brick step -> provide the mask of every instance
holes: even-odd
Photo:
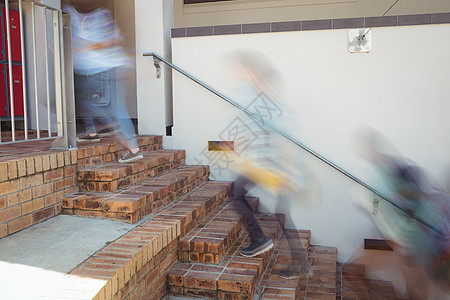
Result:
[[[179,238],[199,224],[227,200],[232,188],[232,182],[207,182],[179,199],[151,214],[146,221],[98,251],[53,285],[41,299],[160,299],[166,294],[167,288],[166,284],[168,271],[177,263],[177,246]]]
[[[354,299],[362,299],[362,300],[371,298],[369,291],[368,280],[366,274],[365,266],[361,264],[356,264],[348,263],[346,264],[338,264],[337,269],[338,274],[341,273],[340,282],[340,289],[338,285],[338,291],[337,295],[339,295],[339,289],[341,290],[341,294],[343,298]]]
[[[311,231],[301,230],[286,229],[284,233],[277,245],[262,279],[257,288],[257,293],[260,294],[260,299],[297,299],[301,286],[301,281],[305,268],[306,259],[310,243]],[[285,279],[280,277],[279,272],[287,269],[293,273],[299,274],[293,279]]]
[[[12,132],[8,130],[5,130],[0,133],[0,137],[10,137],[12,136]],[[16,137],[25,135],[25,130],[15,130],[15,135]],[[35,135],[37,134],[37,130],[32,129],[28,129],[28,135]],[[48,134],[48,131],[46,130],[40,130],[40,134]]]
[[[190,297],[207,297],[217,299],[252,299],[257,285],[269,261],[274,249],[252,258],[244,257],[239,254],[239,250],[244,247],[248,246],[250,242],[247,231],[244,231],[227,254],[223,258],[218,265],[189,262],[179,262],[173,269],[169,271],[168,281],[169,293],[176,295],[180,295]],[[284,221],[283,215],[259,214],[260,224],[266,234],[273,239],[275,244],[277,242],[281,232]]]
[[[51,150],[51,144],[53,140],[49,139],[9,144],[1,144],[0,159],[0,238],[10,235],[48,219],[52,218],[60,214],[62,205],[60,200],[65,196],[73,194],[78,190],[77,183],[77,170],[88,166],[101,164],[114,161],[126,151],[125,147],[112,138],[106,138],[97,143],[78,143],[78,149],[62,150]],[[137,139],[143,152],[159,150],[162,146],[162,136],[139,136]]]
[[[392,283],[388,281],[378,280],[371,280],[370,278],[368,284],[369,288],[369,292],[372,300],[396,300],[398,299],[395,293]]]
[[[341,297],[343,299],[386,299],[386,300],[390,299],[394,300],[397,299],[393,286],[389,281],[373,280],[368,279],[366,275],[366,270],[364,265],[360,264],[346,263],[348,264],[337,264],[337,289],[338,287],[337,297]]]
[[[109,137],[101,138],[100,142],[77,142],[78,150],[78,169],[113,162],[117,162],[128,150],[122,143],[112,136]],[[162,149],[162,136],[148,135],[141,135],[136,137],[140,148],[143,153],[160,150]]]
[[[211,215],[200,224],[193,230],[187,234],[184,238],[180,240],[179,251],[179,260],[183,262],[206,263],[219,264],[222,259],[232,246],[245,228],[244,217],[238,211],[240,203],[235,200],[231,199],[218,208],[216,213]],[[259,198],[249,198],[248,202],[256,212]]]
[[[125,188],[154,176],[156,176],[173,169],[177,168],[185,163],[185,150],[159,150],[159,151],[144,153],[144,158],[137,161],[125,164],[114,162],[91,166],[78,170],[77,178],[80,191],[114,192],[114,191]]]
[[[67,214],[101,218],[114,219],[131,223],[135,223],[143,218],[191,191],[191,190],[207,181],[209,173],[209,166],[182,166],[163,175],[145,180],[128,188],[113,192],[97,193],[99,192],[79,192],[62,198],[62,203],[63,213]]]
[[[337,249],[332,247],[314,246],[310,246],[308,250],[307,264],[301,282],[301,287],[299,297],[302,299],[312,299],[335,300],[337,295],[336,274],[337,266],[336,262],[337,254]]]
[[[185,196],[173,204],[166,207],[153,218],[156,220],[161,220],[162,223],[165,220],[180,220],[182,227],[180,238],[182,238],[189,232],[198,225],[222,204],[227,201],[232,190],[233,184],[232,182],[220,182],[208,181],[206,184]]]

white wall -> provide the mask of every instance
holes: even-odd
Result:
[[[136,44],[136,67],[139,131],[140,134],[165,134],[166,130],[166,126],[169,122],[167,118],[172,115],[167,112],[168,103],[172,101],[170,93],[166,85],[170,85],[170,80],[157,79],[152,57],[144,57],[143,53],[150,52],[154,52],[167,58],[170,51],[168,42],[170,39],[170,30],[173,25],[172,19],[168,13],[173,11],[172,4],[172,0],[135,0]],[[170,71],[161,63],[162,73],[160,78],[166,78],[166,73]]]
[[[448,116],[450,109],[450,40],[443,38],[450,35],[450,24],[373,29],[373,50],[367,54],[352,54],[347,51],[347,30],[298,32],[182,38],[172,39],[173,57],[174,63],[227,95],[234,95],[229,56],[234,50],[254,48],[271,57],[286,79],[285,95],[294,108],[291,112],[296,118],[295,137],[326,157],[375,187],[381,187],[373,175],[371,167],[356,155],[351,141],[352,135],[359,126],[365,124],[381,131],[394,142],[400,152],[431,173],[435,181],[448,188],[450,160],[450,122]],[[310,172],[308,186],[300,196],[302,204],[286,209],[291,212],[295,223],[288,226],[312,230],[312,243],[338,247],[339,260],[344,261],[351,256],[353,251],[362,249],[364,239],[381,237],[366,214],[360,212],[351,200],[351,192],[358,187],[348,179],[310,156],[299,152]],[[212,164],[212,177],[223,180],[234,179],[233,174],[227,170],[217,171],[214,166],[218,158],[208,160],[202,153],[209,140],[221,140],[221,134],[238,114],[237,110],[176,72],[173,77],[174,91],[174,148],[187,149],[187,164],[206,163]],[[274,206],[271,196],[257,190],[256,195],[261,195],[261,209],[270,211]],[[141,64],[151,75],[154,70],[149,61]],[[150,98],[155,93],[148,88],[146,92]]]
[[[242,24],[266,22],[310,20],[331,19],[344,18],[382,16],[390,7],[396,1],[390,0],[276,0],[240,0],[184,5],[184,0],[174,0],[175,27],[183,27],[204,26],[234,24]],[[389,11],[387,15],[401,15],[446,12],[450,11],[450,2],[447,0],[409,0],[407,1],[400,1]]]
[[[114,8],[114,15],[115,21],[121,32],[121,33],[124,38],[123,45],[126,51],[133,59],[133,68],[135,68],[135,54],[136,56],[135,47],[136,43],[135,38],[135,21],[134,0],[115,0],[113,4]],[[131,118],[137,118],[136,81],[136,76],[134,72],[125,80],[126,104],[128,113]]]

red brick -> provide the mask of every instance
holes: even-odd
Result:
[[[0,224],[0,238],[4,237],[8,235],[7,224]]]
[[[9,234],[11,234],[21,230],[28,227],[32,225],[32,215],[28,215],[12,221],[8,224],[8,225]]]
[[[156,267],[149,273],[145,280],[146,281],[146,285],[147,287],[151,286],[157,277],[158,277],[159,273],[159,269],[160,268]]]
[[[18,218],[21,214],[21,206],[19,205],[13,207],[9,207],[5,209],[0,211],[0,223],[8,222],[9,221],[13,219]]]
[[[70,151],[64,151],[64,165],[67,166],[71,165],[72,164],[71,159],[71,155]]]
[[[39,155],[39,156],[34,157],[35,168],[35,172],[38,173],[43,171],[43,163],[42,156]]]
[[[45,183],[57,180],[62,179],[64,175],[64,169],[62,168],[44,172],[44,181]]]
[[[8,181],[2,182],[0,184],[0,196],[6,195],[11,193],[19,191],[19,180],[12,180]]]
[[[44,197],[45,201],[45,206],[48,206],[53,205],[57,203],[60,203],[61,200],[64,195],[64,191],[60,191],[48,195]]]
[[[78,154],[78,151],[76,150],[70,150],[71,162],[72,166],[73,165],[77,163]]]
[[[30,200],[33,198],[32,195],[32,189],[25,189],[27,190],[22,190],[17,193],[10,194],[6,197],[8,197],[8,206],[12,206],[16,204],[25,202]]]
[[[26,202],[21,205],[22,213],[24,215],[28,214],[32,212],[33,212],[33,205],[32,201],[28,201],[30,202]]]
[[[183,286],[184,275],[187,273],[187,270],[175,269],[173,270],[171,270],[168,276],[169,285],[176,286]]]
[[[336,295],[335,294],[331,294],[315,293],[309,293],[308,291],[306,298],[307,299],[313,299],[330,300],[334,300],[336,299]]]
[[[104,211],[111,212],[122,212],[120,213],[129,212],[134,212],[138,210],[139,206],[139,200],[133,199],[122,199],[112,198],[104,201],[103,204]]]
[[[45,195],[51,194],[54,190],[53,183],[48,183],[46,184],[40,185],[32,189],[32,196],[33,198],[37,198],[41,197]]]
[[[57,167],[59,168],[64,167],[65,163],[64,152],[58,152],[56,153],[57,159]]]
[[[26,163],[25,159],[19,159],[15,162],[17,162],[17,167],[18,177],[21,177],[26,176],[27,172],[26,167]]]
[[[43,155],[42,158],[42,170],[45,171],[50,170],[50,156],[48,155]]]
[[[72,196],[67,196],[63,198],[62,199],[62,204],[63,208],[73,208],[73,201],[76,196],[74,196],[70,195]]]
[[[0,210],[4,209],[7,205],[7,199],[6,201],[7,197],[5,196],[1,196],[0,199]]]
[[[35,165],[34,158],[32,157],[27,157],[29,158],[25,158],[26,164],[27,175],[31,175],[35,173]]]
[[[109,279],[117,272],[113,271],[97,270],[86,269],[82,269],[78,268],[73,271],[69,274],[83,276],[88,277],[92,277],[105,279]]]
[[[25,189],[38,186],[43,184],[43,178],[42,174],[36,174],[34,175],[30,175],[22,178],[21,177],[19,181],[20,183],[20,189]]]
[[[0,182],[2,182],[8,180],[9,176],[8,175],[8,163],[6,162],[0,162]]]
[[[34,213],[33,214],[33,223],[35,224],[41,221],[52,217],[55,216],[55,208],[53,207],[48,207],[46,208],[41,210]]]
[[[215,273],[197,272],[193,271],[189,271],[188,274],[185,275],[184,280],[184,286],[190,288],[196,288],[203,289],[216,290],[217,288],[217,280],[219,276],[219,274]]]
[[[234,275],[226,274],[222,274],[218,281],[218,288],[223,291],[251,294],[254,289],[253,282],[254,278],[251,276]]]
[[[73,211],[75,215],[83,216],[87,217],[91,217],[102,218],[102,212],[100,211],[91,211],[79,210],[75,210]]]
[[[85,196],[77,197],[77,198],[73,200],[73,208],[83,210],[102,210],[102,201],[106,198],[103,196],[98,196],[92,195],[94,196],[87,195],[89,196]]]
[[[72,177],[63,178],[65,179],[58,180],[54,182],[55,191],[58,191],[63,190],[70,187],[74,186],[74,180],[75,176],[70,176]]]
[[[71,176],[76,175],[77,171],[77,169],[76,165],[72,165],[70,166],[66,166],[64,169],[64,177],[67,177]]]

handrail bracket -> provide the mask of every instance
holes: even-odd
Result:
[[[373,196],[372,215],[377,215],[378,213],[379,203],[381,199],[381,197],[374,193]]]
[[[153,57],[153,62],[156,69],[156,78],[159,79],[161,78],[161,68],[160,64],[161,60],[154,56]]]

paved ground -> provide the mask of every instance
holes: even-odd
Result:
[[[102,220],[71,216],[61,215],[31,227],[11,236],[0,239],[0,299],[16,299],[25,300],[36,299],[59,279],[97,251],[104,247],[107,242],[113,241],[138,225],[139,223],[133,225],[107,220]]]

